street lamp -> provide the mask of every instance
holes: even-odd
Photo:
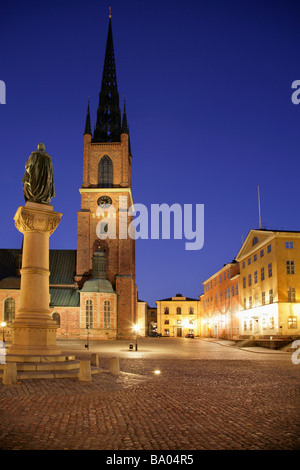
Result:
[[[136,333],[136,338],[135,349],[137,352],[138,348],[137,341],[138,336],[138,332],[140,329],[139,325],[137,324],[135,324],[133,328]]]
[[[89,324],[86,324],[87,334],[87,342],[85,346],[86,349],[89,349]]]
[[[7,322],[1,322],[1,326],[3,329],[3,345],[5,342],[4,329],[5,329],[6,323]]]

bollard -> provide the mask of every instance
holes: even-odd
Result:
[[[120,358],[111,358],[110,361],[110,373],[114,375],[118,375],[120,374],[119,359]]]
[[[78,377],[80,381],[83,381],[88,382],[92,380],[91,373],[91,364],[90,360],[80,360],[80,366],[79,373]]]
[[[17,381],[17,370],[16,363],[12,362],[9,362],[4,365],[3,374],[3,381],[2,381],[4,385],[8,385],[15,384]]]
[[[133,350],[133,343],[130,343],[129,345],[129,349],[132,350]]]
[[[99,356],[96,354],[92,354],[91,359],[91,365],[95,367],[99,368]]]

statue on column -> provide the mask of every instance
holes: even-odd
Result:
[[[50,156],[46,153],[44,143],[39,143],[37,151],[32,152],[27,161],[25,167],[25,173],[22,180],[24,197],[26,201],[43,204],[50,204],[51,198],[55,197],[55,192],[52,161]]]

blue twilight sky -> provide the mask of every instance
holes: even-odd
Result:
[[[0,248],[17,248],[21,246],[21,236],[14,226],[13,218],[18,206],[24,203],[21,181],[28,156],[42,140],[53,160],[57,198],[52,200],[55,210],[63,213],[61,224],[50,240],[50,248],[76,248],[77,212],[80,208],[79,188],[82,183],[83,133],[89,95],[93,127],[96,117],[108,26],[108,7],[112,6],[112,23],[120,102],[126,101],[133,157],[133,194],[135,202],[145,204],[205,204],[205,246],[199,251],[185,251],[185,240],[137,240],[136,245],[136,261],[139,298],[154,306],[156,300],[180,293],[194,298],[203,292],[202,282],[236,256],[250,229],[259,227],[257,186],[260,185],[262,225],[266,228],[300,230],[299,198],[300,194],[300,107],[292,103],[292,81],[300,79],[299,45],[300,41],[300,2],[287,0],[144,0],[26,1],[2,0],[0,5],[1,31],[0,79],[6,83],[6,105],[0,105],[0,144],[1,166],[0,180],[1,216]]]

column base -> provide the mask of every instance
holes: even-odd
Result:
[[[20,324],[13,326],[12,324],[12,332],[13,340],[12,344],[8,349],[8,354],[27,355],[56,355],[61,353],[61,351],[56,345],[56,326],[51,326],[47,325],[42,327],[40,326],[33,326],[26,324]]]

